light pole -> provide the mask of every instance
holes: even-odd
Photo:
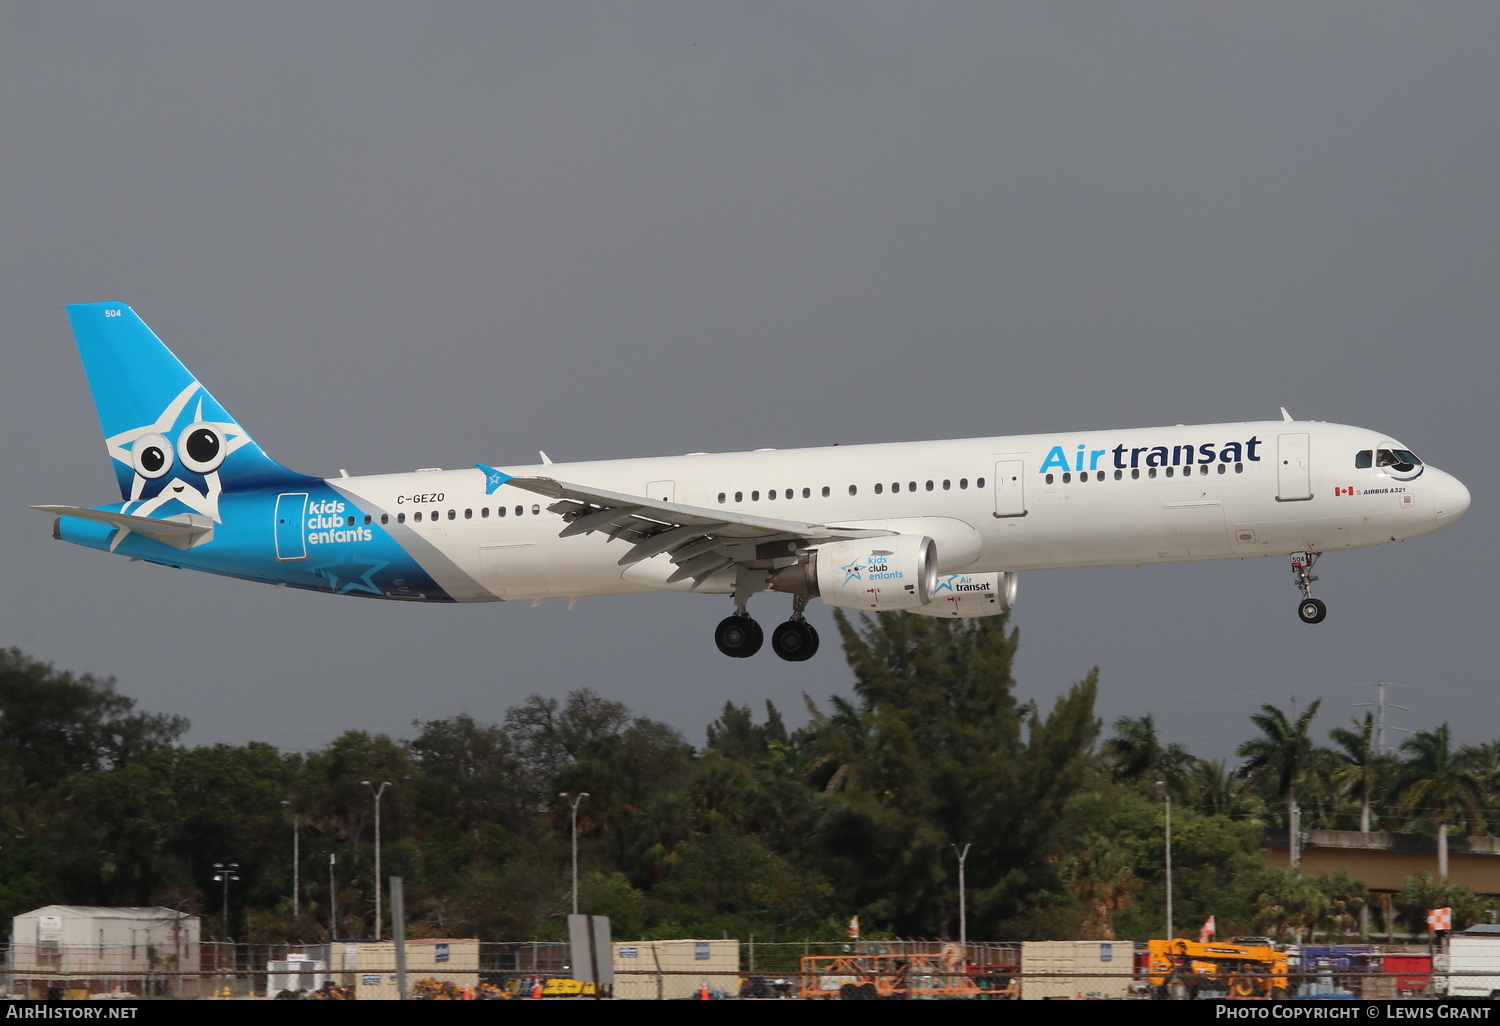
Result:
[[[588,792],[579,792],[571,800],[572,865],[572,914],[578,915],[578,861],[577,830],[577,809],[582,799],[590,797]],[[569,794],[565,792],[561,792],[558,797],[568,798]]]
[[[1165,781],[1157,781],[1157,787],[1161,789],[1165,802],[1165,840],[1164,844],[1166,881],[1166,937],[1169,941],[1176,936],[1173,930],[1172,854],[1171,839],[1171,811],[1170,794]]]
[[[950,845],[958,856],[959,872],[960,945],[964,948],[964,958],[967,959],[965,863],[971,844],[966,843],[960,852],[956,844]]]
[[[335,874],[336,854],[332,852],[328,853],[329,864],[329,936],[331,941],[338,937],[337,927]]]
[[[380,940],[382,936],[382,898],[381,875],[381,797],[385,789],[390,785],[390,781],[382,782],[377,789],[369,780],[361,782],[371,791],[374,798],[375,810],[375,910],[376,914],[375,939]]]
[[[300,886],[299,882],[300,864],[300,833],[298,815],[292,810],[293,830],[293,889],[293,919],[294,925],[300,915]],[[282,800],[281,805],[291,811],[291,802],[287,800]]]
[[[222,891],[223,897],[221,927],[227,941],[229,938],[228,903],[229,882],[241,880],[238,874],[239,865],[235,863],[214,863],[213,867],[215,871],[214,882],[222,882]]]

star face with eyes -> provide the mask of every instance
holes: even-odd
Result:
[[[222,491],[219,470],[228,456],[251,440],[235,422],[204,420],[204,391],[195,380],[172,400],[153,423],[123,432],[106,439],[110,456],[133,474],[128,498],[121,511],[147,517],[174,503],[219,522],[218,498]],[[191,414],[189,408],[195,393],[200,393]]]

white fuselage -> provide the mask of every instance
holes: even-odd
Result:
[[[1455,477],[1419,463],[1414,472],[1355,465],[1358,452],[1405,448],[1386,436],[1358,427],[1299,421],[1270,421],[633,459],[501,469],[514,476],[533,474],[676,504],[815,524],[883,529],[933,538],[940,572],[977,573],[1313,553],[1381,544],[1427,534],[1456,520],[1468,506],[1468,492]],[[621,567],[622,548],[596,533],[559,538],[562,522],[543,497],[507,484],[487,492],[484,472],[470,469],[331,479],[327,483],[392,534],[459,601],[615,594],[692,586],[690,580],[667,585],[673,566],[665,554]],[[726,592],[734,585],[732,570],[701,581],[698,591]]]

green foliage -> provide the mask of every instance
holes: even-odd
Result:
[[[957,849],[969,844],[970,933],[995,935],[1001,922],[1062,888],[1055,861],[1077,826],[1068,814],[1071,801],[1085,784],[1099,725],[1093,714],[1095,675],[1074,686],[1044,718],[1034,706],[1016,702],[1011,667],[1017,640],[1002,616],[962,622],[883,612],[854,626],[840,614],[838,621],[846,655],[855,674],[857,702],[835,702],[833,715],[815,721],[821,743],[839,767],[828,781],[843,800],[824,826],[830,876],[845,881],[850,902],[872,922],[906,935],[957,935]]]
[[[1404,878],[1402,890],[1392,900],[1392,909],[1403,927],[1412,934],[1421,935],[1428,933],[1427,915],[1430,910],[1449,907],[1452,911],[1451,924],[1454,931],[1462,931],[1479,922],[1488,920],[1489,903],[1475,894],[1469,889],[1438,878],[1426,871]]]
[[[184,717],[135,712],[135,700],[116,693],[113,680],[63,673],[12,648],[0,652],[0,772],[9,786],[56,782],[76,773],[119,768],[155,749],[173,743],[190,725]]]

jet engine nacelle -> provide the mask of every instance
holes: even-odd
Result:
[[[935,588],[937,560],[935,542],[924,536],[896,535],[820,545],[815,557],[818,592],[825,604],[840,608],[886,610],[911,610],[930,602]]]
[[[769,582],[769,590],[820,597],[827,605],[848,609],[913,610],[931,600],[936,583],[936,545],[928,536],[894,535],[824,544],[802,562],[776,570]]]
[[[1013,572],[962,574],[943,575],[937,579],[932,600],[922,606],[908,609],[909,613],[946,618],[973,618],[1005,614],[1013,607],[1017,588],[1017,574]]]

